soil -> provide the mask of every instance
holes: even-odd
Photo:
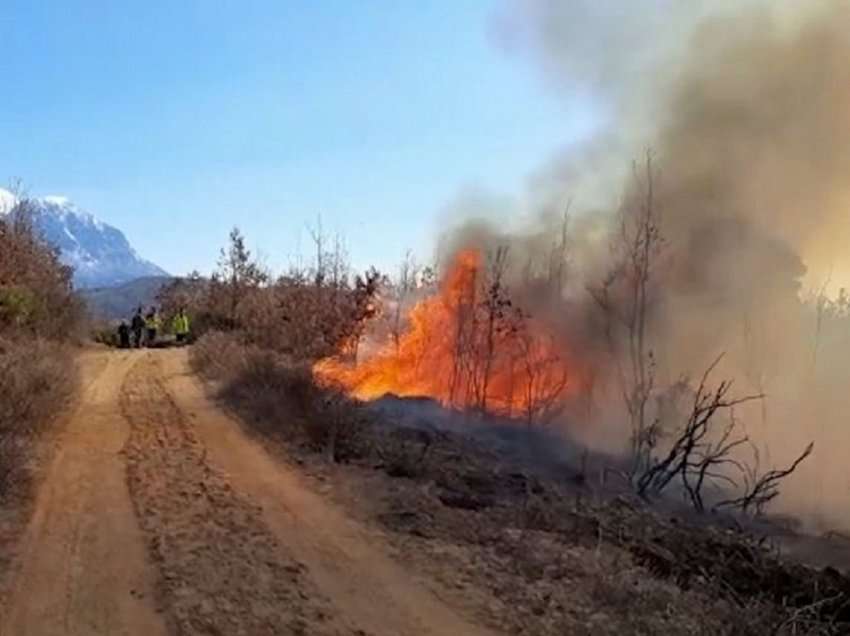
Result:
[[[250,409],[237,407],[240,418],[223,409],[189,368],[186,348],[149,351],[89,351],[81,357],[82,392],[36,460],[37,497],[0,511],[0,635],[245,635],[298,634],[375,636],[625,634],[846,634],[850,579],[833,569],[815,570],[787,563],[746,534],[706,520],[701,525],[622,496],[599,496],[572,470],[559,480],[509,463],[462,435],[422,432],[375,421],[351,439],[347,463],[329,463],[327,455],[299,442],[291,414],[282,403],[276,416],[253,421]]]
[[[158,610],[155,593],[156,574],[146,558],[144,537],[138,526],[126,482],[124,462],[121,453],[129,432],[129,424],[118,413],[118,398],[124,378],[139,356],[123,353],[103,353],[105,364],[92,363],[83,367],[85,387],[79,405],[57,441],[57,449],[36,497],[34,511],[17,559],[20,564],[3,617],[1,634],[50,636],[56,634],[166,634],[166,620]]]
[[[439,597],[427,576],[413,574],[397,561],[383,531],[355,519],[295,467],[272,456],[211,401],[189,372],[185,350],[89,352],[82,397],[58,440],[53,459],[45,469],[28,526],[14,553],[10,591],[0,610],[0,634],[18,635],[177,634],[356,634],[360,635],[497,634],[476,621],[453,596]]]
[[[25,479],[11,485],[0,503],[0,609],[7,604],[10,588],[22,564],[20,553],[24,546],[22,540],[35,509],[35,495],[46,475],[47,470],[60,447],[61,434],[78,409],[82,396],[87,390],[88,386],[80,386],[78,393],[72,393],[61,412],[45,425],[31,449],[25,467]],[[77,359],[81,377],[93,381],[107,364],[107,358],[87,353]]]

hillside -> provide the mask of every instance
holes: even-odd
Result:
[[[78,292],[85,302],[90,313],[94,317],[99,319],[110,320],[129,317],[138,306],[148,306],[156,302],[156,296],[162,287],[172,281],[172,278],[163,276],[150,276],[136,279],[116,286],[83,289]]]

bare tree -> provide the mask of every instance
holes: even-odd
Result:
[[[416,289],[419,273],[419,269],[410,250],[407,250],[398,271],[398,276],[393,285],[393,300],[394,304],[390,327],[391,335],[397,356],[399,352],[401,335],[404,325],[404,317],[408,308],[406,304],[410,295]]]
[[[449,386],[450,402],[485,412],[491,409],[492,384],[495,374],[511,368],[517,353],[517,340],[522,314],[514,305],[505,278],[508,265],[508,247],[501,246],[487,255],[486,268],[477,264],[461,269],[450,299],[454,306],[450,308],[455,322],[455,332],[453,336],[453,366]],[[509,404],[500,404],[501,408],[508,408]]]
[[[221,289],[226,297],[226,316],[230,328],[234,328],[238,325],[237,312],[239,304],[251,290],[265,284],[269,277],[268,272],[254,260],[250,251],[246,246],[244,237],[238,228],[234,226],[229,235],[229,242],[227,248],[222,248],[216,272],[212,275],[212,284],[215,289]]]
[[[522,401],[526,423],[529,427],[537,421],[546,420],[560,411],[563,406],[564,393],[570,381],[570,377],[556,346],[548,334],[540,335],[529,329],[526,323],[520,331],[517,340],[520,353],[523,392]]]
[[[658,422],[649,416],[648,408],[655,386],[655,356],[648,343],[648,334],[655,283],[655,266],[664,245],[655,193],[655,173],[652,154],[647,151],[642,172],[635,167],[635,191],[621,211],[619,229],[611,248],[615,262],[600,286],[588,288],[590,293],[602,312],[606,322],[606,334],[610,350],[616,361],[620,385],[631,426],[632,464],[630,472],[632,477],[643,471],[650,459],[652,442],[658,433]],[[620,353],[621,347],[626,349],[625,366]]]
[[[328,255],[325,248],[326,237],[323,229],[321,215],[318,215],[315,227],[308,227],[308,231],[315,247],[314,278],[314,283],[316,287],[323,287],[328,268],[327,261]]]
[[[487,410],[488,391],[500,340],[505,336],[510,337],[515,328],[510,322],[509,314],[512,304],[504,280],[507,264],[508,250],[507,246],[499,246],[494,253],[489,254],[486,281],[486,289],[480,307],[483,313],[483,342],[473,359],[473,369],[478,372],[471,376],[475,385],[477,407],[483,412]]]
[[[550,296],[560,296],[563,292],[570,263],[570,256],[568,243],[569,239],[569,226],[571,201],[568,201],[562,214],[559,234],[553,243],[548,256],[548,274],[547,278]]]
[[[458,279],[455,283],[455,288],[447,295],[446,302],[451,303],[450,311],[454,318],[452,341],[452,369],[449,380],[448,399],[449,404],[468,404],[469,374],[468,376],[469,357],[474,351],[474,336],[477,324],[475,312],[478,300],[479,272],[477,264],[475,266],[459,268]]]
[[[815,297],[815,316],[816,316],[814,337],[812,347],[812,370],[816,370],[818,355],[820,344],[824,321],[829,311],[830,303],[828,296],[826,294],[826,290],[831,280],[831,273],[826,279],[818,290]]]
[[[736,422],[732,409],[736,406],[750,401],[762,399],[761,394],[736,398],[727,397],[732,383],[723,380],[713,389],[708,387],[708,379],[722,358],[722,354],[706,370],[694,392],[690,411],[683,427],[676,432],[672,443],[664,456],[660,460],[651,459],[649,464],[637,478],[636,485],[638,494],[643,496],[662,493],[674,479],[679,478],[682,486],[695,508],[700,511],[704,510],[703,489],[708,481],[725,481],[734,487],[735,482],[721,471],[723,467],[730,465],[742,471],[742,465],[732,457],[733,450],[748,441],[747,436],[738,436]],[[715,417],[722,410],[730,413],[728,424],[720,430],[716,425]]]
[[[752,444],[754,460],[748,465],[736,450],[749,442],[748,436],[740,434],[734,408],[739,405],[764,398],[761,394],[732,398],[728,395],[732,385],[730,381],[722,381],[713,389],[708,386],[708,378],[722,359],[722,354],[706,370],[694,392],[689,414],[683,427],[675,432],[672,443],[660,459],[654,459],[636,481],[637,491],[643,497],[660,494],[675,480],[679,481],[686,496],[696,511],[703,512],[706,507],[704,496],[706,485],[723,486],[725,490],[740,490],[738,480],[743,478],[743,493],[716,503],[713,508],[737,508],[747,513],[761,514],[765,506],[778,496],[780,482],[794,472],[797,468],[814,450],[811,442],[788,468],[761,473],[759,450]],[[721,411],[729,414],[726,425],[718,425],[716,418]]]

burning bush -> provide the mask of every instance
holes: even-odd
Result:
[[[361,399],[372,399],[388,393],[404,396],[427,396],[435,398],[447,406],[522,417],[529,422],[544,420],[557,411],[570,387],[571,376],[562,351],[553,334],[514,304],[504,280],[508,251],[499,249],[493,254],[485,266],[483,254],[475,250],[461,251],[444,277],[436,294],[421,301],[412,308],[408,317],[409,327],[393,342],[387,342],[377,354],[355,366],[335,358],[321,360],[315,368],[322,378],[339,382]]]
[[[330,253],[317,233],[314,267],[294,270],[274,281],[252,257],[237,229],[232,232],[218,269],[208,281],[197,277],[174,284],[163,296],[167,307],[188,306],[198,325],[228,332],[228,345],[215,335],[196,354],[202,368],[229,365],[216,371],[241,396],[250,387],[257,392],[253,399],[274,421],[276,392],[292,404],[323,404],[323,426],[311,432],[318,447],[334,447],[335,431],[346,429],[341,411],[354,405],[339,398],[341,389],[358,399],[369,400],[388,394],[432,397],[448,408],[507,417],[528,424],[585,420],[594,425],[603,418],[627,423],[614,436],[629,456],[628,481],[641,495],[659,494],[674,481],[690,492],[693,506],[703,509],[702,486],[724,483],[729,487],[719,498],[734,500],[761,482],[736,449],[748,440],[718,426],[709,418],[664,410],[669,397],[681,384],[668,364],[659,370],[659,360],[668,361],[662,322],[675,278],[665,264],[681,246],[670,245],[661,231],[652,155],[647,156],[644,170],[636,171],[615,224],[604,229],[612,250],[577,286],[570,273],[573,243],[566,213],[553,240],[477,233],[459,237],[451,247],[449,264],[434,285],[419,286],[419,270],[406,259],[395,287],[373,269],[362,277],[352,277],[338,241]],[[291,392],[301,364],[314,364],[302,386],[312,385],[315,374],[333,399],[301,398]],[[230,348],[202,361],[211,345]],[[367,332],[371,339],[365,357],[359,347]],[[740,403],[726,403],[722,396],[717,406],[724,411]],[[675,481],[663,467],[681,468]],[[383,317],[383,329],[372,329],[376,317]],[[519,258],[507,247],[519,243]],[[382,308],[384,290],[390,302]]]

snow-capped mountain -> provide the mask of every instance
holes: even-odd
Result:
[[[17,198],[10,192],[4,189],[0,188],[0,216],[1,216],[11,211],[17,203]]]
[[[63,262],[74,268],[74,282],[76,287],[104,287],[116,285],[141,277],[169,276],[164,270],[139,256],[120,230],[99,220],[89,213],[80,209],[65,197],[53,196],[27,199],[27,205],[18,205],[12,194],[0,188],[0,214],[27,214],[44,239],[58,248]]]

